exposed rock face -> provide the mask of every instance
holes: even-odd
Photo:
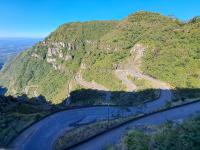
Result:
[[[70,42],[66,43],[62,42],[57,42],[43,41],[41,44],[41,46],[48,47],[47,55],[46,61],[51,64],[55,70],[64,70],[64,67],[62,63],[61,65],[60,61],[58,63],[58,60],[62,60],[62,61],[67,62],[73,59],[71,55],[67,54],[66,55],[66,51],[68,51],[75,50],[79,48],[81,43],[79,44],[78,44],[74,42]],[[92,45],[96,45],[97,43],[97,41],[85,40],[85,44]],[[34,57],[40,58],[38,56],[34,55]],[[110,50],[110,47],[108,47],[108,50]]]
[[[82,63],[81,65],[81,69],[86,69],[86,67],[87,69],[86,64]]]
[[[138,57],[142,57],[144,53],[145,49],[145,46],[141,44],[135,44],[133,48],[131,49],[130,53],[138,56]]]
[[[35,53],[34,52],[31,56],[38,59],[42,59],[43,58],[39,55]]]
[[[47,55],[47,59],[46,59],[48,63],[52,64],[53,68],[56,70],[60,70],[60,71],[64,70],[64,66],[62,64],[58,63],[57,59],[58,60],[61,60],[65,62],[67,62],[73,59],[73,58],[70,54],[66,54],[66,51],[69,51],[78,49],[80,46],[81,45],[70,42],[66,43],[62,42],[53,42],[45,41],[40,44],[43,46],[48,47]],[[89,40],[87,40],[86,39],[85,44],[93,45],[97,43]]]
[[[140,68],[142,62],[141,61],[145,51],[146,47],[142,44],[138,43],[139,44],[135,44],[134,46],[130,51],[131,55],[133,55],[133,58],[132,63],[134,64],[135,68]]]
[[[92,44],[93,42],[89,40],[86,40],[87,45],[88,44]]]
[[[45,41],[44,43],[43,41],[41,45],[44,46],[48,47],[47,55],[47,59],[46,59],[48,63],[52,64],[53,68],[56,70],[64,71],[62,70],[64,70],[64,66],[56,60],[61,60],[66,62],[72,60],[72,56],[68,54],[67,55],[65,51],[70,50],[75,50],[77,48],[74,44],[70,43],[56,42],[51,42]]]
[[[63,59],[62,58],[64,57],[62,52],[59,53],[59,58]]]
[[[65,57],[65,61],[72,60],[72,56],[70,55],[66,55]]]
[[[49,63],[53,63],[52,64],[56,62],[56,59],[54,58],[47,58],[47,62]]]
[[[45,41],[41,43],[43,45],[41,46],[46,46],[56,48],[60,48],[58,49],[62,48],[66,48],[68,50],[75,50],[79,48],[80,47],[76,44],[71,42],[70,43],[58,42],[53,42]]]

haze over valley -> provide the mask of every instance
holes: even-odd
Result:
[[[22,51],[27,49],[28,48],[29,48],[41,40],[41,39],[37,38],[39,39],[31,38],[0,38],[0,70],[3,66],[5,62],[6,63],[9,60],[13,58]]]

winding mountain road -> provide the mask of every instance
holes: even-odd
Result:
[[[11,144],[11,148],[22,150],[42,150],[46,149],[47,150],[51,150],[54,142],[61,135],[66,131],[75,128],[79,125],[93,122],[99,120],[106,119],[108,116],[108,107],[106,106],[102,106],[100,107],[92,107],[69,110],[68,110],[54,114],[40,121],[32,126],[26,130],[15,139]],[[163,90],[159,99],[151,102],[146,103],[145,105],[138,107],[126,107],[126,109],[122,107],[111,107],[109,108],[110,112],[109,117],[112,118],[118,116],[127,116],[139,113],[148,113],[153,111],[163,106],[166,102],[167,101],[171,99],[171,92],[168,90]]]
[[[128,91],[132,91],[136,90],[137,86],[133,84],[134,83],[127,78],[128,75],[139,78],[142,78],[152,83],[153,83],[154,88],[167,89],[171,89],[170,85],[167,84],[161,81],[147,75],[145,75],[139,71],[136,70],[132,68],[133,69],[117,69],[115,72],[119,79],[123,81],[122,82],[127,86]]]
[[[82,124],[88,123],[107,118],[107,107],[95,107],[76,109],[63,111],[50,116],[35,124],[26,130],[20,135],[11,143],[10,147],[14,149],[25,150],[51,150],[56,139],[65,132],[76,127]],[[113,130],[98,137],[94,138],[94,139],[76,147],[74,149],[89,150],[96,150],[100,149],[106,145],[104,144],[115,144],[121,137],[126,130],[130,127],[135,125],[152,124],[160,124],[165,122],[169,120],[176,120],[183,119],[192,115],[199,111],[200,111],[200,101],[195,103],[186,105],[173,109],[145,117]],[[121,115],[125,116],[129,116],[129,115],[138,113],[138,111],[141,111],[141,108],[127,107],[126,109],[118,107],[110,107],[110,118]],[[148,108],[142,112],[151,112],[152,109]]]
[[[21,134],[12,142],[10,146],[15,149],[22,150],[51,150],[56,139],[60,136],[65,132],[72,129],[78,127],[76,126],[97,121],[97,120],[108,119],[108,106],[100,106],[98,107],[92,107],[68,110],[54,114],[40,121],[32,126],[26,130]],[[123,107],[118,107],[110,106],[109,111],[110,111],[109,116],[111,118],[118,116],[127,116],[136,114],[141,113],[149,113],[158,109],[164,106],[167,102],[171,100],[172,94],[168,85],[162,84],[158,81],[150,77],[144,75],[139,72],[127,70],[117,70],[120,72],[126,72],[119,78],[123,80],[127,78],[127,74],[132,74],[130,75],[138,76],[157,83],[157,84],[161,90],[160,97],[156,100],[149,102],[145,103],[144,105],[138,106],[126,107],[126,109]],[[105,87],[94,82],[88,82],[84,80],[80,74],[78,74],[75,79],[81,85],[87,88],[99,90],[104,91],[106,103],[110,100],[111,96],[111,92]],[[135,89],[132,82],[127,81],[126,84],[130,84],[128,86],[132,87],[131,91]]]
[[[145,113],[147,114],[157,110],[165,105],[169,101],[172,99],[172,92],[170,91],[171,87],[167,84],[146,75],[145,75],[139,71],[132,69],[117,69],[115,73],[117,76],[127,88],[127,91],[134,92],[137,88],[132,81],[131,81],[126,77],[129,75],[147,80],[153,83],[154,87],[160,89],[160,97],[153,101],[148,102],[139,106],[123,107],[119,107],[111,106],[108,108],[107,106],[103,106],[80,108],[59,112],[47,117],[40,121],[36,123],[22,133],[10,144],[10,148],[18,150],[51,150],[56,139],[61,136],[65,132],[77,127],[77,126],[109,118],[113,118],[121,116],[125,117],[136,114],[141,113]],[[74,148],[76,150],[99,150],[103,148],[106,144],[113,144],[117,143],[129,127],[136,125],[153,124],[160,124],[165,122],[168,120],[174,120],[183,119],[195,113],[200,110],[200,101],[195,103],[186,105],[151,115],[129,123],[105,133],[89,141]],[[105,87],[95,82],[89,82],[84,80],[81,75],[81,70],[75,78],[76,82],[86,88],[91,89],[103,91],[105,94],[105,101],[108,102],[111,98],[111,92]],[[83,64],[81,68],[84,69]],[[109,108],[109,114],[107,113]]]
[[[120,127],[107,132],[88,141],[73,148],[73,150],[102,150],[107,145],[113,144],[117,144],[126,132],[132,128],[130,127],[141,125],[157,125],[162,124],[170,120],[173,121],[179,121],[188,117],[195,114],[200,111],[200,102],[195,102],[197,103],[194,103],[186,105],[176,108],[165,111],[147,116],[148,117],[144,117],[135,121],[133,121]]]
[[[128,79],[127,76],[130,75],[134,77],[142,78],[151,82],[152,82],[155,87],[160,89],[160,94],[159,98],[150,102],[148,102],[143,105],[137,110],[136,107],[131,107],[134,109],[138,111],[145,113],[147,113],[155,110],[158,109],[163,106],[169,101],[171,101],[172,97],[171,87],[167,84],[163,82],[148,76],[149,75],[144,75],[144,74],[134,69],[129,70],[127,69],[117,69],[116,72],[116,74],[122,82],[126,85],[129,92],[135,92],[133,91],[137,88],[133,83],[133,82]],[[80,71],[75,78],[78,84],[90,89],[96,89],[94,90],[104,91],[104,92],[106,96],[106,100],[109,101],[111,97],[111,92],[105,87],[93,81],[94,82],[89,82],[84,80],[82,77]]]
[[[115,72],[116,75],[122,82],[126,87],[128,92],[135,92],[137,88],[137,87],[133,82],[129,80],[127,76],[129,75],[135,77],[142,78],[153,83],[154,87],[155,88],[159,88],[160,90],[167,91],[167,94],[162,94],[161,92],[161,96],[159,97],[164,98],[162,97],[169,94],[171,98],[172,94],[170,91],[171,87],[167,84],[163,82],[148,76],[136,70],[132,69],[117,69]],[[110,90],[105,87],[104,86],[97,83],[93,81],[91,82],[85,81],[82,77],[81,72],[80,72],[76,75],[75,79],[78,84],[81,85],[86,88],[91,89],[102,91],[104,91],[105,97],[105,101],[108,102],[111,98],[111,94]],[[171,100],[170,98],[169,100]]]
[[[128,92],[132,92],[136,91],[137,87],[134,83],[133,85],[133,82],[128,79],[127,76],[131,74],[125,70],[116,70],[115,73],[116,75],[122,82],[126,87]]]
[[[111,94],[110,90],[103,86],[93,81],[91,82],[85,81],[82,77],[80,72],[76,75],[75,79],[78,84],[88,89],[91,89],[96,90],[103,91],[105,95],[105,103],[109,102],[111,98]]]

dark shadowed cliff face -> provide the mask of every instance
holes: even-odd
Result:
[[[83,88],[77,81],[77,76],[81,76],[84,81],[98,84],[109,90],[127,90],[121,79],[116,74],[116,69],[127,69],[136,68],[151,76],[168,83],[175,87],[190,88],[196,88],[200,87],[200,46],[199,42],[200,38],[200,22],[197,20],[183,23],[173,18],[166,17],[156,13],[143,12],[139,12],[129,16],[121,21],[98,21],[69,23],[61,26],[43,41],[28,49],[7,64],[4,68],[0,76],[0,84],[8,88],[8,93],[13,94],[25,93],[30,96],[34,97],[41,94],[55,103],[62,102],[68,96],[71,91],[77,90]],[[140,90],[148,87],[146,82],[134,78],[132,81],[141,87]]]

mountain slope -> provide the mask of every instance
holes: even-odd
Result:
[[[157,13],[143,12],[139,12],[129,16],[121,21],[105,21],[81,22],[65,24],[60,27],[43,41],[33,47],[22,53],[6,65],[0,76],[0,84],[8,88],[8,93],[13,94],[25,93],[31,96],[43,95],[48,99],[56,103],[62,102],[71,90],[75,90],[82,87],[75,82],[75,75],[81,71],[84,79],[90,82],[94,81],[108,89],[114,91],[120,91],[125,90],[125,86],[115,73],[116,68],[124,68],[129,69],[133,68],[141,69],[144,73],[169,83],[176,88],[200,88],[200,43],[198,42],[200,38],[200,22],[198,16],[187,23],[181,22],[173,18],[163,16]],[[197,92],[192,97],[200,96]],[[69,85],[73,87],[69,91]]]
[[[1,85],[8,87],[8,94],[18,94],[25,93],[31,96],[44,95],[47,99],[51,100],[55,103],[59,103],[66,98],[68,91],[68,84],[75,75],[86,52],[86,47],[96,46],[95,43],[102,35],[106,33],[114,27],[116,23],[115,21],[101,21],[103,22],[95,21],[97,22],[73,23],[67,24],[60,27],[42,42],[39,43],[26,51],[22,53],[6,65],[5,69],[1,72]]]

